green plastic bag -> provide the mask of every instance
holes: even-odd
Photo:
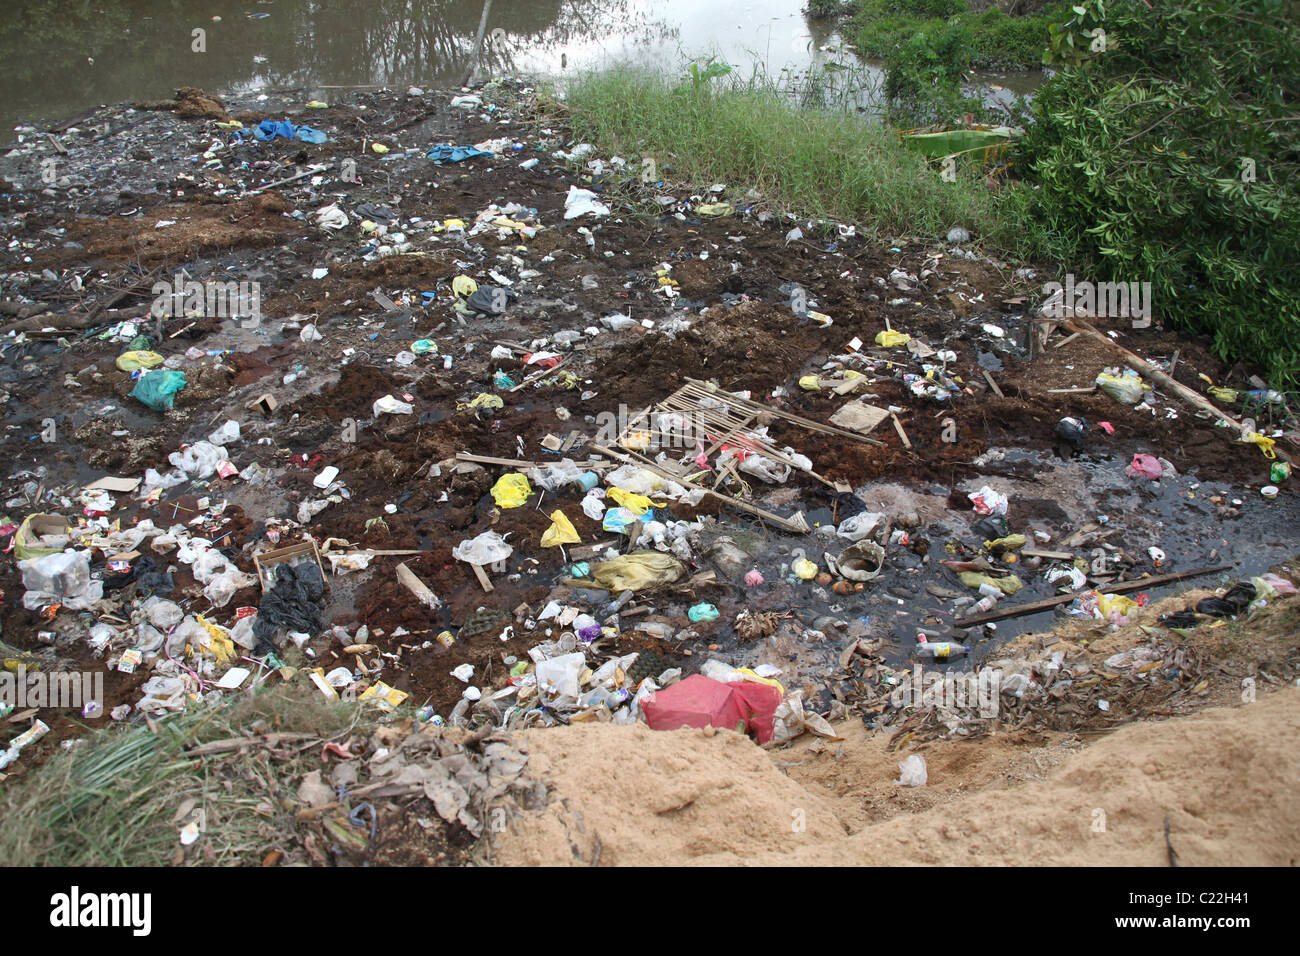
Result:
[[[184,372],[173,370],[162,370],[143,373],[130,395],[157,411],[172,410],[174,403],[175,395],[187,385]]]

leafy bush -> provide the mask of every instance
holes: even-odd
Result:
[[[939,24],[937,29],[914,33],[887,61],[885,92],[889,103],[891,119],[905,125],[918,126],[951,119],[968,112],[982,113],[979,99],[965,97],[961,90],[962,75],[969,61],[968,32],[956,24]]]
[[[1267,367],[1275,384],[1293,386],[1300,382],[1300,139],[1295,112],[1300,99],[1300,28],[1282,0],[1182,0],[1150,6],[1140,0],[1114,0],[1105,7],[1106,49],[1061,72],[1039,89],[1024,150],[1038,188],[1034,205],[1048,254],[1073,272],[1113,281],[1152,281],[1155,314],[1176,325],[1211,336],[1220,357],[1252,361]]]

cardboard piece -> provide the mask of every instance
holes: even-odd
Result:
[[[862,400],[856,400],[846,404],[828,419],[833,424],[866,435],[890,415],[889,411],[870,404]]]
[[[319,550],[313,538],[284,547],[254,554],[253,561],[258,573],[259,581],[263,590],[273,585],[273,568],[277,564],[293,560],[302,555],[310,554],[321,571],[322,579],[329,583],[321,564]]]
[[[84,490],[104,490],[119,493],[132,493],[138,488],[141,478],[124,478],[113,476],[106,476],[84,486]]]

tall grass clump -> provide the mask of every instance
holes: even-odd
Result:
[[[584,75],[569,88],[567,103],[574,134],[640,163],[648,157],[673,180],[702,186],[717,182],[756,189],[764,199],[786,211],[852,223],[876,238],[940,236],[957,223],[966,227],[990,248],[1011,254],[1024,248],[1028,197],[1015,186],[991,192],[978,168],[964,163],[955,182],[944,182],[937,167],[903,146],[896,130],[850,113],[800,108],[775,83],[762,78],[701,83],[650,72],[618,69]]]

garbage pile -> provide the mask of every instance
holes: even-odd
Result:
[[[1289,471],[1300,403],[1224,369],[1221,382],[1189,366],[1216,367],[1187,343],[1158,369],[1085,332],[1043,331],[1029,295],[1006,296],[1006,274],[1027,288],[1036,274],[988,258],[960,228],[927,244],[879,249],[848,224],[795,218],[746,188],[643,180],[635,157],[602,156],[539,110],[526,84],[502,79],[473,92],[365,91],[325,104],[298,93],[241,93],[194,116],[116,107],[51,139],[26,129],[0,162],[7,183],[0,372],[6,407],[3,538],[15,561],[4,570],[3,639],[18,650],[50,649],[63,667],[105,670],[111,699],[86,719],[150,720],[282,682],[437,726],[508,730],[588,721],[734,727],[776,745],[803,733],[834,737],[828,717],[897,718],[883,702],[912,665],[991,667],[1004,637],[1058,613],[1121,627],[1155,587],[1253,562],[1254,600],[1280,585],[1255,573],[1283,556],[1300,523]],[[1031,702],[1061,683],[1035,663],[1020,669]],[[946,716],[926,730],[966,731],[966,718]],[[51,182],[31,173],[49,158],[64,171]],[[628,216],[627,199],[658,215]]]

